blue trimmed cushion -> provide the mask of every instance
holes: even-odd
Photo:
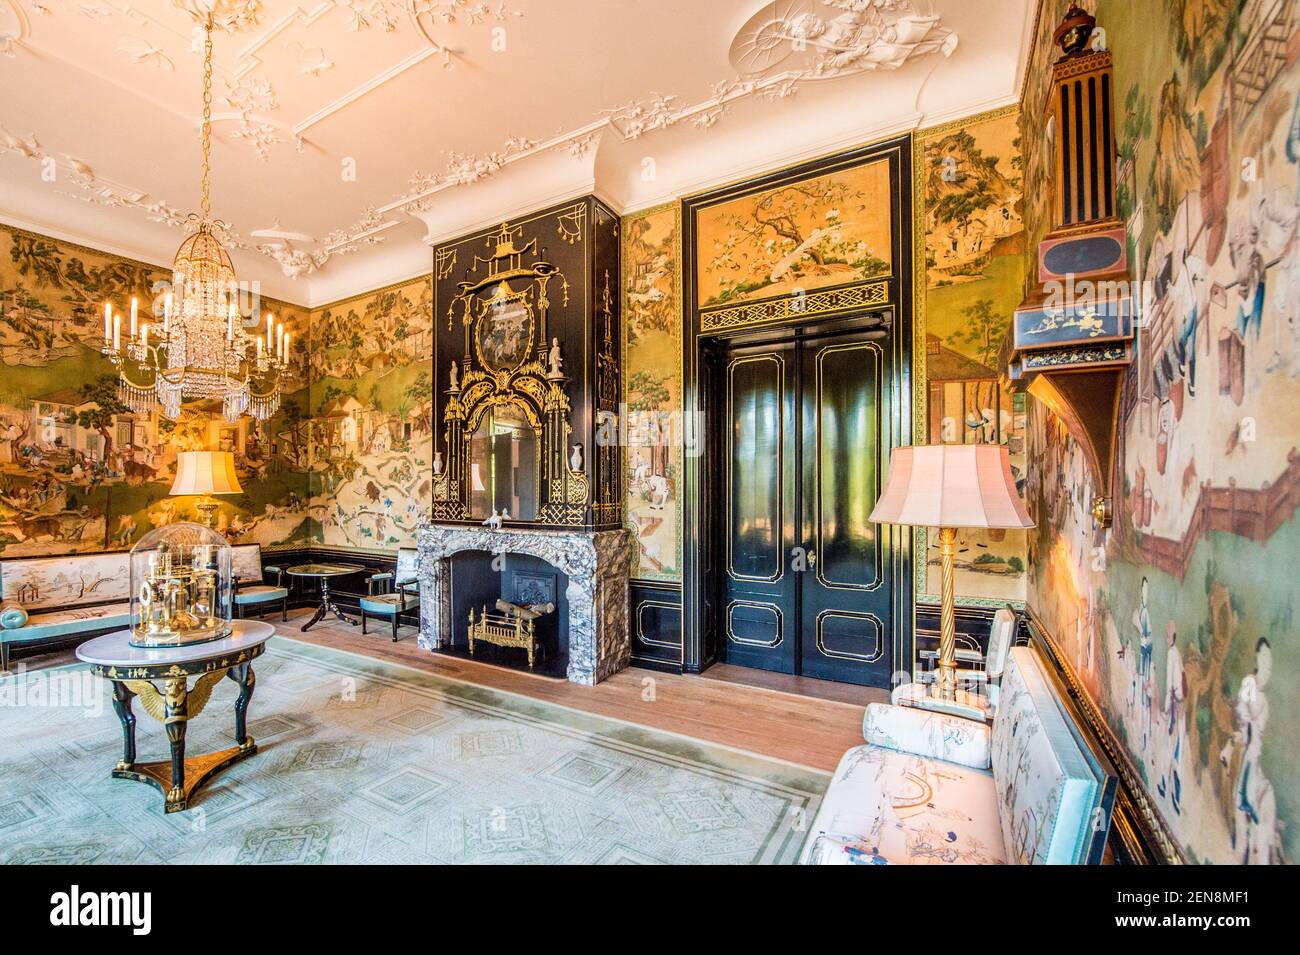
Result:
[[[360,598],[360,606],[368,614],[380,616],[392,616],[402,602],[402,594],[383,594]],[[413,610],[419,606],[419,597],[407,593],[405,597],[405,605],[403,612]]]
[[[28,613],[24,608],[18,605],[4,605],[0,610],[0,629],[13,630],[25,626],[28,620]]]
[[[75,608],[29,615],[26,626],[16,629],[6,629],[2,631],[6,642],[23,642],[74,634],[84,631],[125,627],[130,624],[130,603],[126,602],[93,607]]]
[[[241,588],[235,595],[234,600],[236,605],[247,605],[282,600],[288,596],[288,588],[269,585],[255,585]]]

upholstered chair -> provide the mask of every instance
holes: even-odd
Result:
[[[240,618],[246,617],[251,609],[254,616],[260,616],[279,605],[282,621],[287,621],[287,600],[289,592],[283,581],[283,569],[276,566],[262,566],[260,544],[232,546],[232,566],[235,590],[234,603]],[[276,584],[270,585],[265,583],[265,573],[276,574]]]
[[[418,610],[420,595],[417,574],[417,550],[413,548],[399,548],[395,572],[388,572],[371,575],[367,582],[367,595],[359,600],[362,634],[366,633],[367,617],[391,620],[391,640],[397,642],[400,616]]]
[[[895,705],[916,706],[950,712],[967,718],[991,721],[998,705],[1001,680],[1017,629],[1016,613],[1009,606],[996,611],[985,651],[962,648],[956,650],[956,679],[959,703],[955,705],[944,705],[930,697],[926,682],[903,683],[892,691],[891,700]],[[918,656],[933,662],[937,657],[937,650],[921,650]]]

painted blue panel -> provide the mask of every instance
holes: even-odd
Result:
[[[1059,243],[1046,251],[1043,255],[1042,263],[1045,270],[1055,275],[1094,273],[1106,271],[1115,267],[1123,259],[1124,249],[1114,236],[1093,236]]]
[[[1029,349],[1063,345],[1088,344],[1097,341],[1131,336],[1133,328],[1132,305],[1130,298],[1094,302],[1082,302],[1063,307],[1033,308],[1016,311],[1014,317],[1015,345],[1017,349]]]

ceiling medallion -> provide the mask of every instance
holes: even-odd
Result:
[[[912,58],[937,51],[948,57],[957,48],[957,35],[942,25],[938,14],[921,14],[912,0],[776,0],[761,9],[745,23],[733,41],[729,53],[731,63],[743,77],[791,73],[807,79],[828,78],[879,69],[897,69]]]
[[[204,58],[201,199],[201,214],[190,217],[194,232],[183,241],[174,258],[172,289],[165,294],[161,331],[139,321],[138,302],[132,298],[125,344],[122,315],[115,313],[111,302],[105,305],[103,354],[119,369],[119,399],[136,414],[149,415],[159,406],[164,417],[175,421],[185,399],[220,400],[224,417],[232,422],[247,412],[264,421],[273,415],[280,405],[281,377],[289,362],[289,334],[267,313],[265,336],[245,334],[239,301],[240,291],[230,258],[216,235],[225,226],[210,217],[210,172],[213,16],[204,21]]]

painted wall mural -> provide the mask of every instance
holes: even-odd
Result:
[[[309,420],[300,425],[309,453],[312,492],[310,510],[318,526],[316,541],[325,545],[385,550],[414,544],[415,525],[428,518],[432,494],[432,288],[430,275],[311,311]]]
[[[168,497],[177,453],[182,450],[233,450],[244,494],[219,500],[218,525],[234,542],[272,545],[307,539],[313,533],[307,509],[307,476],[294,431],[294,409],[305,410],[306,359],[294,369],[281,412],[264,424],[247,417],[231,425],[210,402],[187,401],[178,420],[132,415],[117,399],[116,372],[101,354],[103,302],[110,299],[123,304],[136,295],[145,313],[154,300],[153,283],[171,279],[167,270],[0,225],[0,558],[127,548],[152,527],[194,517],[193,499]],[[306,310],[263,299],[260,307],[273,310],[300,342],[306,342]]]
[[[697,222],[698,304],[702,307],[739,303],[861,281],[891,273],[891,199],[888,161],[881,160],[746,196],[700,210]]]
[[[1021,211],[1023,187],[1016,107],[964,119],[917,133],[914,157],[917,208],[915,246],[925,253],[925,290],[915,310],[925,332],[923,376],[918,376],[926,411],[927,443],[995,443],[1008,445],[1012,468],[1022,488],[1026,472],[1024,399],[998,380],[998,351],[1006,335],[1013,310],[1020,303],[1025,265],[1025,234]],[[960,530],[955,581],[957,593],[965,602],[1023,600],[1025,596],[1027,543],[1024,531]],[[939,532],[930,531],[921,589],[930,595],[939,593]]]
[[[682,262],[679,206],[674,203],[622,219],[622,249],[624,340],[624,396],[627,408],[629,441],[625,452],[627,520],[634,530],[639,544],[634,578],[680,580],[681,530],[678,496],[681,468],[681,407],[682,389],[681,298]]]
[[[1300,689],[1300,643],[1294,608],[1294,566],[1300,534],[1295,512],[1300,485],[1300,258],[1296,251],[1300,210],[1300,33],[1295,0],[1228,0],[1167,4],[1158,30],[1140,5],[1104,0],[1089,3],[1114,53],[1121,213],[1128,219],[1130,252],[1141,307],[1137,357],[1127,377],[1120,414],[1122,496],[1110,531],[1094,531],[1086,506],[1093,494],[1081,452],[1060,421],[1032,400],[1027,444],[1033,462],[1027,495],[1039,525],[1030,538],[1029,599],[1122,741],[1177,844],[1192,861],[1268,863],[1300,860],[1300,715],[1289,703]],[[1050,2],[1043,7],[1021,122],[1026,164],[1027,232],[1035,242],[1049,226],[1050,192],[1042,117],[1052,31],[1066,5]]]

